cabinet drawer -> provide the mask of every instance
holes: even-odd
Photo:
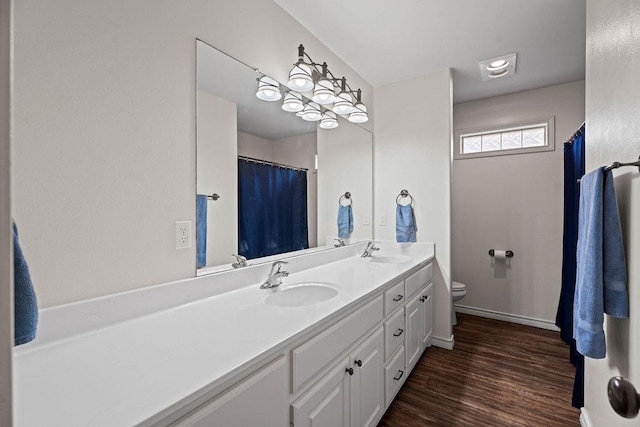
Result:
[[[431,262],[430,264],[405,279],[405,283],[406,297],[409,298],[426,284],[432,280],[433,272],[433,265]]]
[[[380,295],[374,300],[331,327],[322,332],[302,345],[292,350],[292,391],[295,393],[299,387],[312,377],[322,368],[346,350],[383,319],[383,299]]]
[[[402,346],[385,367],[385,402],[387,407],[393,399],[404,382],[406,378],[407,374],[404,364],[405,357],[404,346]]]
[[[384,314],[386,316],[393,312],[397,308],[403,305],[405,301],[405,292],[404,283],[405,282],[401,281],[390,289],[384,292],[385,308]]]
[[[401,310],[384,323],[385,343],[385,360],[389,359],[399,346],[403,343],[405,336],[405,330],[404,311]]]

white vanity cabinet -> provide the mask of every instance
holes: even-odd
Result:
[[[409,300],[405,307],[406,335],[406,367],[411,371],[426,348],[431,345],[433,314],[433,286],[431,283],[422,288],[414,297]]]
[[[187,415],[171,425],[175,427],[200,427],[223,426],[228,427],[265,426],[286,426],[289,422],[289,411],[287,410],[289,374],[289,362],[285,354],[281,356],[241,381],[230,389],[194,410]]]

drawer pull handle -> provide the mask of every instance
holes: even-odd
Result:
[[[398,337],[402,335],[404,331],[404,330],[399,328],[397,332],[393,334],[393,336]]]
[[[424,296],[422,297],[422,301],[425,302],[430,298],[430,294],[429,296]]]
[[[362,365],[362,361],[360,360],[355,360],[354,363],[356,365],[359,367],[363,366]]]
[[[396,380],[400,380],[402,377],[404,373],[404,371],[400,370],[399,371],[399,375],[398,375],[392,379]]]
[[[423,296],[421,297],[420,298],[420,302],[424,302],[425,301],[425,297]]]
[[[402,295],[397,295],[394,299],[393,297],[393,301],[397,302],[403,299],[405,297]]]
[[[347,368],[346,371],[347,372],[352,376],[354,373],[354,372],[353,368]]]

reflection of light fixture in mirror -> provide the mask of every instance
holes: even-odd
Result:
[[[514,75],[516,71],[517,52],[484,60],[479,62],[481,76],[483,81],[489,81],[501,77]]]
[[[321,122],[320,120],[319,126],[320,128],[325,129],[332,129],[337,128],[339,124],[337,120],[336,114],[330,111],[325,111],[322,115]]]
[[[290,112],[298,112],[303,110],[304,106],[301,95],[293,91],[289,91],[284,95],[283,103],[281,108],[285,111]]]
[[[289,81],[286,85],[291,89],[300,92],[306,92],[313,89],[314,85],[311,68],[308,64],[304,62],[304,48],[301,44],[298,49],[298,62],[294,65],[289,74]]]
[[[320,107],[317,103],[311,102],[304,107],[302,116],[301,116],[303,120],[310,121],[316,121],[320,120],[322,116],[321,113]]]
[[[333,82],[327,78],[327,74],[328,70],[326,62],[322,64],[322,75],[318,81],[316,82],[312,98],[312,100],[316,102],[324,105],[328,104],[332,104],[336,99]]]
[[[507,69],[501,69],[503,70],[495,71],[491,71],[487,74],[491,78],[495,78],[503,76],[507,74],[509,70]]]
[[[363,123],[368,121],[368,117],[367,110],[366,106],[360,101],[361,95],[361,91],[362,90],[358,89],[356,96],[357,101],[354,107],[353,112],[349,115],[348,120],[354,123]]]
[[[332,109],[335,113],[343,115],[352,113],[354,109],[353,102],[353,98],[350,92],[346,91],[346,80],[343,76],[342,81],[342,86],[341,90],[337,96],[336,100]]]
[[[500,59],[492,62],[486,67],[488,71],[497,71],[501,70],[505,68],[509,65],[508,61],[504,59]]]
[[[256,95],[259,99],[266,101],[276,101],[281,99],[282,95],[280,91],[278,82],[265,75],[259,79],[258,88]]]

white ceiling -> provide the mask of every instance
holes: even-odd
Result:
[[[273,0],[278,4],[341,58],[374,87],[419,76],[444,67],[452,67],[454,82],[454,103],[462,102],[584,79],[585,67],[585,27],[586,11],[585,0],[325,0],[321,1],[301,0]],[[507,54],[518,53],[516,74],[485,82],[481,80],[478,61]],[[322,58],[316,58],[309,52],[313,59],[322,63]]]

